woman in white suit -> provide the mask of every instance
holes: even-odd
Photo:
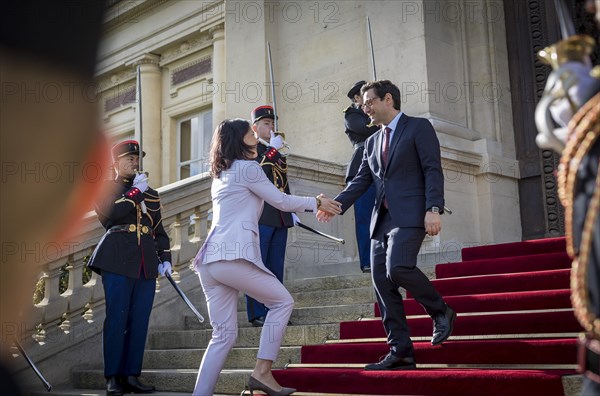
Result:
[[[295,302],[288,291],[264,265],[261,260],[258,221],[265,201],[280,210],[288,212],[306,211],[316,213],[317,209],[340,214],[340,204],[326,197],[300,197],[286,194],[278,190],[269,180],[255,159],[257,155],[256,147],[258,142],[247,121],[240,119],[224,120],[216,129],[213,135],[210,153],[210,169],[213,180],[211,191],[213,206],[212,226],[205,242],[194,260],[207,302],[210,320],[213,329],[212,338],[203,357],[193,395],[198,396],[212,395],[220,372],[237,338],[237,307],[238,293],[242,292],[265,304],[269,309],[261,335],[256,365],[248,381],[250,392],[261,390],[270,395],[290,395],[295,389],[281,387],[272,375],[271,368],[278,355],[282,339]],[[266,154],[276,160],[280,154],[274,149],[270,149]]]

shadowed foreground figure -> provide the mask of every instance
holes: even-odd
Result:
[[[557,175],[559,195],[565,210],[565,224],[568,254],[572,259],[571,297],[576,317],[585,331],[581,336],[578,357],[578,371],[584,375],[582,396],[600,396],[600,175],[599,171],[600,157],[600,66],[592,67],[590,55],[596,43],[588,36],[572,34],[540,52],[540,56],[553,66],[553,70],[549,77],[542,97],[536,108],[536,122],[538,129],[536,141],[540,147],[557,151],[561,156]],[[574,31],[570,17],[563,9],[564,16],[560,16],[561,32]],[[597,23],[600,28],[600,0],[586,2],[589,11],[595,13]],[[559,8],[565,5],[557,2]]]
[[[0,322],[2,333],[0,348],[0,388],[4,394],[17,395],[21,393],[13,375],[7,367],[13,359],[9,350],[13,337],[21,341],[29,338],[30,334],[14,332],[16,323],[22,329],[23,316],[31,312],[33,293],[44,250],[48,246],[63,246],[72,235],[77,222],[85,212],[92,208],[92,201],[102,183],[102,175],[85,175],[82,171],[88,164],[91,169],[103,169],[108,162],[106,140],[100,130],[93,80],[93,76],[105,2],[93,0],[83,2],[59,0],[53,1],[20,0],[3,3],[0,15],[0,82],[2,94],[0,122],[0,146],[2,169],[2,186],[0,190],[0,240],[3,255],[0,271]],[[49,174],[43,172],[49,169],[56,171]],[[88,92],[83,87],[92,87]]]

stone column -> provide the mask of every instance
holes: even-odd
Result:
[[[162,95],[161,82],[161,70],[159,66],[159,56],[152,54],[145,54],[134,62],[133,65],[137,71],[138,64],[140,67],[142,99],[141,97],[142,120],[142,139],[143,151],[147,154],[144,158],[143,165],[144,171],[148,172],[151,186],[155,188],[162,186],[162,160],[161,129],[161,99]],[[140,137],[139,124],[136,122],[136,137]]]
[[[218,125],[226,116],[226,106],[223,95],[221,95],[221,90],[224,85],[226,73],[225,52],[225,32],[223,24],[218,26],[211,28],[209,32],[212,38],[213,45],[212,68],[213,84],[214,90],[212,106],[213,126]]]

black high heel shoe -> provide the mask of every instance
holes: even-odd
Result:
[[[259,390],[265,392],[269,396],[287,396],[297,391],[296,389],[283,387],[280,391],[276,391],[270,388],[266,385],[254,378],[254,377],[250,376],[248,382],[248,387],[251,395],[253,396],[254,390]]]

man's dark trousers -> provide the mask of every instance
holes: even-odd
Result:
[[[393,354],[404,357],[414,357],[414,352],[403,304],[403,300],[398,288],[404,288],[422,305],[431,317],[445,312],[446,306],[441,296],[435,289],[429,280],[416,265],[418,253],[425,236],[425,228],[399,228],[394,225],[388,211],[382,204],[372,239],[372,276],[381,313],[384,327],[388,336],[388,344]]]

